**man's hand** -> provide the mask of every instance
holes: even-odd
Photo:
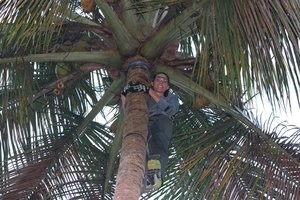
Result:
[[[149,90],[149,95],[153,98],[155,102],[159,102],[161,96],[151,88]]]

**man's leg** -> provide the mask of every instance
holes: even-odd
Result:
[[[168,118],[169,117],[162,115],[158,115],[160,116],[154,116],[149,122],[149,139],[148,143],[149,153],[151,155],[156,155],[158,154],[160,156],[161,168],[162,177],[164,177],[168,162],[168,149],[170,141],[172,137],[172,130],[173,132],[172,125],[173,125],[172,120]]]

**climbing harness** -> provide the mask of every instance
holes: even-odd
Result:
[[[125,97],[129,92],[135,93],[133,92],[140,92],[147,93],[149,92],[149,88],[143,84],[138,82],[136,83],[131,82],[127,84],[124,88],[122,93]]]

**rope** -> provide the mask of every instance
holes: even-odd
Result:
[[[141,67],[147,70],[151,67],[150,66],[149,64],[142,61],[135,61],[133,62],[128,65],[128,69],[134,67]]]

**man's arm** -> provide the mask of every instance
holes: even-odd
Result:
[[[161,110],[171,116],[175,115],[179,108],[179,99],[177,95],[171,94],[170,93],[168,97],[161,96],[163,97],[161,97],[151,89],[149,90],[149,94],[154,100],[158,105]]]
[[[165,112],[169,115],[173,116],[174,115],[178,112],[179,108],[179,98],[178,96],[174,94],[170,94],[166,99],[164,97],[164,100],[168,103],[168,107],[166,109],[165,107]]]
[[[153,98],[156,103],[158,103],[161,97],[151,88],[149,90],[149,95]]]

